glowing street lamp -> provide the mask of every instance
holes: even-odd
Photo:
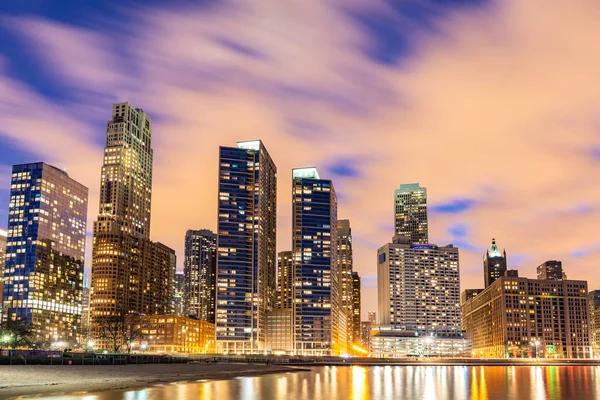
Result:
[[[535,341],[536,353],[536,358],[539,358],[538,347],[540,345],[540,341],[538,340]]]

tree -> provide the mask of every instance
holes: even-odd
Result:
[[[103,318],[99,323],[99,336],[113,352],[118,352],[124,347],[129,354],[131,351],[132,343],[142,336],[142,332],[143,322],[141,317],[137,314],[129,314],[125,315]]]
[[[34,343],[34,337],[31,324],[23,320],[16,320],[8,319],[0,323],[0,343],[9,347],[14,348],[22,346],[32,347]]]

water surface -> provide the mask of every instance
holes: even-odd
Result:
[[[532,367],[524,366],[506,367],[494,366],[478,367],[456,366],[392,366],[372,367],[350,366],[346,367],[317,367],[308,372],[267,375],[256,377],[242,377],[230,380],[167,384],[141,389],[112,391],[55,397],[55,399],[120,400],[216,399],[221,400],[237,399],[250,400],[260,399],[291,400],[346,399],[350,400],[379,399],[458,400],[466,399],[485,400],[513,399],[517,400],[600,399],[600,367],[571,366],[549,367]]]

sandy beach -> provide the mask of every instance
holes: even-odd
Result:
[[[268,374],[294,372],[306,370],[302,368],[296,368],[247,364],[231,364],[220,363],[216,364],[151,364],[115,366],[0,366],[0,399],[7,399],[25,395],[36,395],[87,391],[88,392],[147,386],[160,383],[187,381],[192,381],[202,379],[228,379],[240,376],[252,376]]]

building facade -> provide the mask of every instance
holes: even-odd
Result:
[[[294,349],[296,354],[316,356],[344,354],[347,350],[347,338],[341,320],[339,301],[339,276],[336,240],[337,234],[337,198],[331,180],[321,179],[315,168],[293,169],[292,203],[293,211],[293,226],[292,231],[294,259]]]
[[[537,279],[542,280],[561,280],[566,279],[562,266],[562,262],[557,260],[550,260],[545,262],[537,267]]]
[[[490,248],[486,252],[484,255],[484,282],[486,288],[492,284],[495,280],[502,276],[505,276],[507,272],[507,265],[506,252],[505,250],[501,253],[497,247],[495,239],[492,239],[492,244]]]
[[[590,342],[592,349],[592,353],[594,358],[600,358],[600,290],[589,291],[588,303],[589,307],[590,335]]]
[[[413,184],[403,184],[394,192],[395,206],[395,235],[404,236],[408,238],[410,243],[428,244],[428,238],[427,196],[427,189],[421,186],[417,183]]]
[[[176,261],[174,251],[163,244],[150,241],[150,220],[153,154],[152,145],[152,126],[150,118],[143,110],[134,108],[128,103],[113,104],[111,120],[107,122],[106,141],[101,179],[98,220],[94,223],[90,297],[91,305],[92,330],[98,330],[107,319],[122,317],[128,314],[169,314],[173,312],[173,296]]]
[[[153,315],[141,316],[139,319],[139,328],[141,331],[141,336],[133,343],[132,350],[136,352],[161,353],[172,354],[211,354],[215,352],[215,326],[210,322],[173,314],[165,315]]]
[[[276,297],[276,218],[277,172],[276,167],[263,143],[258,141],[238,142],[236,147],[220,147],[219,160],[218,221],[216,312],[217,343],[219,352],[228,353],[257,353],[266,351],[266,313],[272,307]]]
[[[352,328],[351,343],[355,345],[362,346],[361,310],[361,282],[359,274],[356,272],[352,272],[353,301],[352,310]]]
[[[352,239],[352,234],[350,224],[350,220],[337,220],[337,260],[340,312],[344,314],[346,322],[345,326],[339,328],[345,329],[348,343],[353,343],[354,324],[354,314],[353,310],[354,304],[353,298],[354,294],[353,277],[352,278],[353,268]]]
[[[472,355],[479,357],[499,358],[518,357],[540,357],[587,358],[591,356],[589,333],[588,301],[587,282],[571,280],[553,281],[501,276],[483,291],[463,304],[463,319],[465,323],[466,337],[472,341]]]
[[[293,264],[293,251],[283,251],[278,253],[278,270],[277,293],[277,308],[287,308],[291,310],[293,302]]]
[[[461,337],[460,287],[459,270],[459,249],[451,245],[441,247],[430,244],[408,244],[404,238],[397,236],[394,242],[385,245],[378,250],[378,287],[379,323],[396,326],[401,329],[417,332],[418,335],[448,337]]]
[[[407,331],[388,325],[380,325],[371,329],[370,347],[371,357],[382,358],[430,357],[465,357],[471,355],[471,348],[470,341],[463,338],[454,338],[423,336],[418,336],[415,332]]]
[[[2,316],[3,314],[3,310],[1,301],[2,299],[2,295],[4,283],[4,271],[7,239],[7,231],[3,229],[0,229],[0,321],[4,320]]]
[[[185,253],[184,264],[185,286],[184,294],[185,302],[185,314],[195,318],[213,323],[215,322],[216,271],[216,245],[217,241],[216,236],[211,230],[187,230],[185,238]]]
[[[187,316],[185,305],[185,298],[184,300],[185,292],[185,277],[183,273],[176,272],[174,276],[173,309],[175,314],[182,316]]]
[[[377,315],[376,311],[369,311],[368,314],[368,321],[371,322],[372,325],[376,325],[377,323],[377,319],[376,315]]]
[[[293,316],[292,308],[276,308],[267,312],[267,343],[266,345],[268,354],[293,354]]]
[[[4,285],[2,295],[3,318],[26,321],[31,324],[36,342],[47,347],[54,342],[63,342],[73,346],[77,345],[81,321],[88,193],[88,189],[68,176],[66,172],[44,163],[14,165],[12,173],[9,208],[8,229],[4,271]]]

